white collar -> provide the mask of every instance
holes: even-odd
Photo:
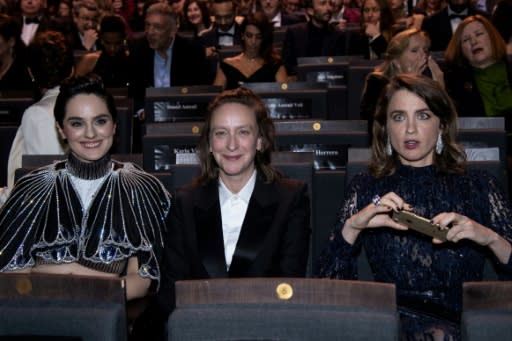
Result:
[[[239,198],[248,204],[255,186],[256,178],[257,171],[255,169],[253,173],[247,182],[243,187],[238,193],[232,193],[226,186],[219,176],[219,195],[220,207],[228,200],[232,197],[235,196]]]
[[[462,11],[459,13],[458,13],[454,11],[448,6],[447,8],[448,12],[448,16],[452,14],[461,15],[467,16],[468,14],[468,10],[467,8]]]

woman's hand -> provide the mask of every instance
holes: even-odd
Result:
[[[396,211],[403,210],[412,210],[412,206],[406,203],[403,199],[393,192],[389,192],[376,201],[371,203],[356,214],[347,219],[342,230],[342,234],[346,241],[350,243],[354,243],[357,237],[362,230],[368,228],[388,227],[400,230],[407,230],[408,228],[394,221],[391,217],[390,212],[394,210]]]
[[[418,57],[412,61],[402,64],[396,59],[392,61],[393,64],[397,74],[404,73],[422,74],[427,66],[428,59],[423,57]]]
[[[435,60],[430,55],[428,58],[428,66],[432,74],[432,79],[438,82],[443,88],[445,87],[444,80],[444,74],[443,72]]]
[[[483,246],[489,247],[500,261],[505,264],[508,263],[512,249],[511,244],[497,233],[494,231],[467,217],[453,212],[446,212],[436,215],[432,220],[433,224],[437,224],[442,228],[449,228],[447,235],[447,240],[455,243],[461,240],[466,239],[471,240],[476,243]],[[439,244],[443,242],[433,238],[433,242]]]
[[[467,217],[453,212],[446,212],[436,215],[432,220],[432,222],[439,225],[443,229],[449,229],[447,233],[447,240],[455,243],[463,239],[469,239],[483,246],[487,246],[496,239],[497,233]]]
[[[216,47],[212,46],[210,47],[205,47],[205,53],[206,57],[213,57],[217,56],[217,52]]]

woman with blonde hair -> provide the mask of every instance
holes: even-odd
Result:
[[[367,77],[361,100],[360,109],[361,119],[368,120],[368,129],[371,139],[371,129],[373,122],[373,117],[376,107],[377,99],[382,90],[388,83],[390,78],[398,74],[405,73],[424,74],[430,76],[444,87],[443,73],[438,65],[433,58],[429,55],[430,39],[425,31],[414,29],[409,29],[399,33],[392,38],[388,45],[384,58],[384,62],[376,67]]]

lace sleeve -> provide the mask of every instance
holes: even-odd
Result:
[[[357,261],[357,257],[361,249],[361,238],[358,238],[353,245],[349,244],[343,237],[341,232],[345,222],[347,219],[358,212],[358,200],[359,186],[357,186],[357,179],[354,177],[354,181],[350,184],[348,194],[342,207],[338,213],[336,223],[330,234],[327,245],[322,252],[318,261],[318,277],[326,277],[334,279],[357,279],[358,275]]]
[[[512,212],[509,201],[506,197],[501,188],[493,177],[488,177],[487,185],[488,187],[487,197],[489,205],[489,221],[487,226],[495,231],[512,244]],[[504,280],[512,280],[512,258],[511,256],[507,264],[502,264],[495,258],[495,267],[500,278]]]

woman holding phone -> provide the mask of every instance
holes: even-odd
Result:
[[[340,279],[357,279],[357,256],[363,246],[376,281],[396,284],[398,310],[400,321],[400,340],[460,340],[460,322],[462,306],[462,283],[468,281],[482,280],[485,259],[490,258],[502,279],[512,279],[512,212],[506,197],[496,179],[482,171],[467,170],[464,150],[455,142],[457,116],[452,102],[439,83],[423,75],[403,74],[392,78],[380,97],[373,125],[374,138],[368,173],[356,175],[350,183],[345,202],[319,263],[319,276]],[[445,241],[412,230],[392,219],[392,212],[413,212],[428,219],[442,230],[447,230]]]

